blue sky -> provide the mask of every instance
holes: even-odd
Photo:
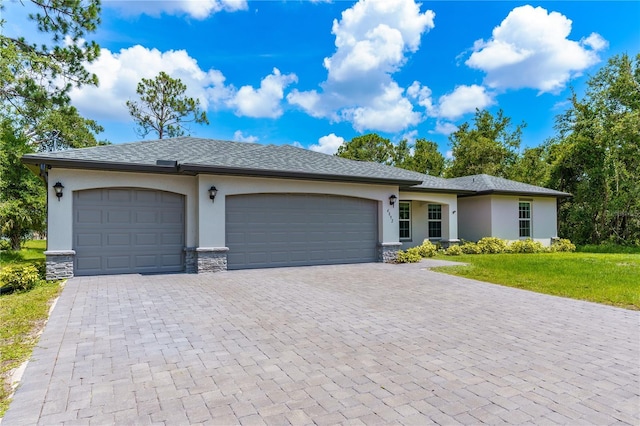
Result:
[[[82,114],[106,127],[100,137],[116,143],[138,140],[124,102],[136,98],[135,87],[141,78],[150,78],[164,71],[188,84],[188,95],[199,98],[206,109],[211,125],[190,127],[192,136],[277,144],[294,144],[332,154],[341,141],[374,131],[394,141],[419,137],[437,141],[443,154],[449,150],[448,134],[460,124],[471,119],[476,108],[502,109],[516,123],[527,122],[523,135],[524,146],[536,146],[554,134],[554,117],[565,109],[571,86],[582,96],[585,80],[615,54],[640,52],[640,2],[586,1],[543,2],[443,1],[417,3],[412,0],[373,0],[322,2],[298,1],[104,1],[101,25],[92,38],[103,48],[100,59],[88,67],[100,77],[100,87],[75,90],[71,98]],[[31,31],[22,21],[23,5],[9,0],[4,14],[7,32]]]

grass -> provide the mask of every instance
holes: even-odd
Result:
[[[640,310],[640,255],[619,253],[614,254],[602,253],[541,253],[539,254],[490,254],[480,255],[442,256],[443,259],[468,263],[468,266],[438,267],[433,270],[445,273],[497,284],[553,295],[611,305],[628,309]]]
[[[26,292],[0,295],[0,378],[2,379],[0,387],[0,419],[9,406],[11,390],[9,380],[11,371],[28,359],[38,339],[39,332],[42,328],[48,316],[50,303],[59,293],[61,289],[59,282],[48,282],[42,281],[31,290]],[[43,253],[45,246],[45,241],[30,241],[25,244],[25,248],[18,252],[1,252],[1,267],[10,266],[8,265],[29,263],[44,259]]]

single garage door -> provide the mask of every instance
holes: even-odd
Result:
[[[249,194],[226,197],[226,241],[228,248],[228,269],[235,269],[351,263],[372,262],[377,260],[378,226],[377,201],[357,198],[310,194]]]
[[[184,227],[184,197],[179,194],[152,190],[121,188],[110,188],[93,190],[75,191],[73,197],[73,241],[75,253],[75,275],[174,272],[183,270]]]

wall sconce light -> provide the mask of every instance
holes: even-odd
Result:
[[[392,194],[389,198],[389,202],[391,206],[394,206],[397,199],[397,196],[394,194]]]
[[[64,187],[60,182],[58,182],[54,185],[53,186],[54,191],[55,189],[55,194],[59,202],[63,195],[63,191]]]
[[[215,186],[211,186],[209,190],[208,189],[209,197],[212,201],[213,202],[218,192],[216,187]]]

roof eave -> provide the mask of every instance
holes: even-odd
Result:
[[[448,188],[433,188],[425,187],[405,186],[401,186],[399,191],[408,192],[416,192],[439,193],[446,193],[462,195],[472,195],[476,193],[471,190],[458,189]]]
[[[461,195],[461,197],[467,197],[485,195],[508,195],[531,196],[541,197],[560,198],[568,198],[573,196],[572,194],[559,192],[557,194],[545,193],[534,192],[528,191],[517,191],[495,190],[485,190],[481,191],[475,191],[474,193],[470,194]]]
[[[179,166],[181,171],[188,174],[194,174],[202,173],[226,175],[257,177],[264,177],[320,181],[341,182],[348,182],[374,184],[403,185],[414,185],[420,183],[419,181],[400,179],[342,175],[324,174],[291,171],[273,170],[212,166],[186,163]]]
[[[21,161],[26,164],[38,166],[44,164],[50,167],[56,167],[72,169],[80,169],[133,172],[195,175],[201,173],[220,174],[238,176],[264,177],[322,181],[396,185],[415,185],[422,182],[416,180],[340,175],[323,174],[300,172],[228,167],[210,166],[186,163],[175,166],[164,166],[149,164],[138,164],[115,162],[108,162],[88,160],[62,159],[32,155],[24,155]]]

